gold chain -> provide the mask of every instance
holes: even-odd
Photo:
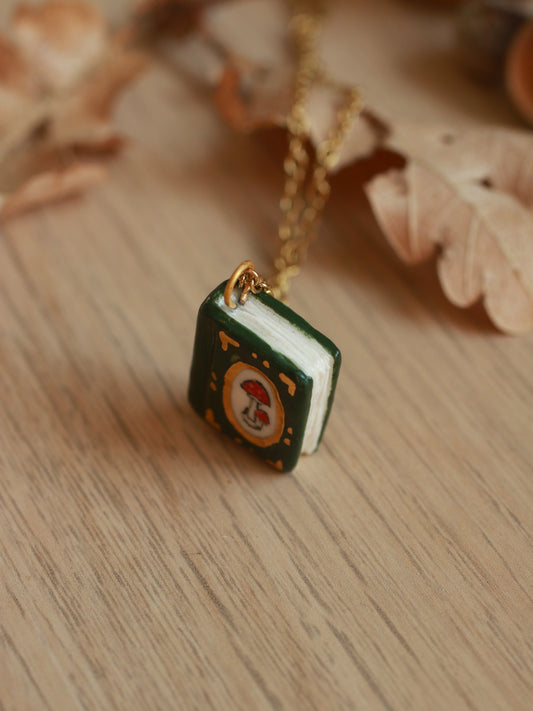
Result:
[[[291,279],[299,273],[309,247],[316,236],[322,214],[330,193],[329,174],[338,161],[341,148],[363,108],[363,102],[359,89],[339,84],[326,75],[318,58],[317,45],[324,18],[327,0],[289,0],[292,9],[291,34],[297,57],[297,64],[293,102],[287,118],[287,127],[289,135],[289,148],[284,162],[285,180],[283,195],[280,201],[282,217],[278,230],[281,246],[274,262],[275,272],[267,283],[256,271],[252,262],[247,261],[239,265],[228,282],[225,293],[226,304],[234,309],[236,305],[231,299],[232,290],[236,285],[243,290],[238,303],[244,304],[249,293],[267,292],[282,300],[287,298]],[[340,92],[343,96],[343,101],[337,112],[336,120],[328,136],[316,148],[313,161],[310,160],[307,105],[311,91],[316,85],[327,86]]]
[[[274,263],[275,272],[269,281],[274,295],[282,300],[287,298],[291,279],[297,275],[310,245],[316,236],[321,216],[330,193],[329,173],[338,161],[342,145],[352,128],[363,107],[362,97],[358,89],[353,87],[340,87],[327,77],[318,58],[317,47],[325,13],[325,3],[318,0],[291,0],[292,12],[291,28],[293,44],[297,55],[297,67],[293,103],[287,119],[287,126],[289,134],[289,150],[284,162],[285,180],[283,195],[280,201],[282,216],[278,232],[282,244]],[[309,136],[306,108],[311,90],[319,84],[341,89],[344,96],[342,104],[338,110],[335,123],[327,138],[317,146],[314,159],[311,164],[307,145]]]

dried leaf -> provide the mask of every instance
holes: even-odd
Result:
[[[178,67],[213,88],[215,104],[222,115],[232,127],[241,132],[251,132],[258,129],[285,126],[292,97],[294,78],[294,67],[286,40],[288,17],[286,4],[277,0],[236,0],[230,3],[213,0],[150,0],[147,7],[167,8],[197,7],[202,11],[196,18],[196,31],[185,46],[172,50],[167,45],[164,51]],[[344,99],[344,86],[332,87],[324,85],[314,89],[309,99],[309,136],[312,144],[316,146],[326,138],[335,122],[337,110]],[[382,140],[385,127],[369,110],[362,116],[350,138],[345,144],[336,169],[372,153]]]
[[[7,196],[0,195],[0,217],[5,218],[40,207],[56,200],[80,195],[88,189],[98,184],[107,177],[107,169],[98,163],[78,162],[60,170],[38,173],[30,178],[20,187]]]
[[[113,106],[121,91],[137,77],[146,65],[146,56],[129,48],[126,34],[111,34],[100,11],[84,1],[49,0],[40,5],[20,5],[12,16],[8,39],[0,37],[0,216],[4,217],[79,193],[103,179],[108,171],[95,162],[119,150],[124,142],[112,125],[111,117]]]
[[[67,89],[75,84],[80,76],[97,63],[107,45],[107,30],[104,19],[98,10],[91,5],[80,2],[65,2],[61,0],[49,0],[41,5],[21,5],[14,11],[11,22],[11,40],[40,91],[58,92]]]
[[[442,250],[438,262],[439,277],[447,297],[458,306],[467,307],[483,297],[488,315],[501,330],[511,333],[525,332],[533,327],[533,166],[533,139],[529,133],[499,129],[482,129],[453,133],[449,131],[409,126],[395,129],[388,144],[406,158],[406,167],[375,177],[367,187],[367,195],[380,225],[397,254],[406,262],[417,263],[429,257],[439,246]]]
[[[222,73],[215,91],[215,103],[221,114],[232,127],[241,132],[251,132],[258,129],[277,126],[285,127],[292,100],[294,73],[293,69],[283,68],[270,69],[259,66],[246,66],[244,62],[235,61],[226,67]],[[326,138],[335,122],[337,111],[343,101],[343,93],[341,89],[334,89],[328,86],[317,86],[312,90],[308,104],[308,133],[312,144],[316,147]],[[368,109],[362,114],[342,148],[335,170],[339,170],[348,164],[368,156],[380,145],[385,132],[384,124]]]

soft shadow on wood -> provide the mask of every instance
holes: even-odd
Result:
[[[436,266],[438,255],[421,265],[409,266],[400,261],[386,241],[372,213],[364,192],[364,186],[377,172],[400,167],[401,159],[394,154],[383,152],[344,170],[335,178],[324,230],[327,236],[327,254],[320,254],[326,249],[319,243],[316,247],[321,263],[342,274],[344,279],[354,279],[368,289],[388,296],[386,302],[401,318],[416,319],[422,326],[436,320],[441,324],[467,331],[498,334],[480,302],[469,309],[458,308],[448,301],[439,283]],[[416,302],[417,308],[412,308],[413,298]]]
[[[234,473],[243,472],[267,476],[280,474],[276,470],[260,461],[244,448],[238,446],[227,437],[217,431],[193,411],[185,394],[184,382],[180,384],[175,395],[155,399],[152,393],[159,390],[157,385],[152,386],[148,380],[142,385],[143,397],[140,403],[135,387],[132,391],[134,402],[129,403],[127,398],[112,398],[113,385],[103,387],[103,391],[109,414],[105,419],[94,422],[95,430],[85,430],[97,440],[101,438],[103,447],[115,450],[132,449],[152,467],[156,467],[172,479],[179,478],[183,469],[193,470],[203,476],[206,472],[217,478],[223,470],[233,477]]]
[[[65,360],[59,361],[42,347],[39,351],[39,370],[36,375],[46,396],[39,408],[40,418],[27,419],[23,436],[35,451],[55,452],[65,447],[76,453],[75,459],[83,463],[83,469],[88,477],[96,476],[100,480],[105,470],[105,479],[112,486],[121,489],[124,484],[132,485],[148,476],[156,478],[163,487],[171,489],[194,473],[195,478],[233,479],[244,472],[266,477],[278,476],[279,472],[258,459],[207,424],[191,409],[186,394],[187,384],[183,379],[145,367],[136,372],[114,358],[98,365],[65,352]],[[17,388],[17,397],[23,402],[34,402],[33,383],[21,380]],[[0,365],[9,372],[17,370],[3,358]],[[28,392],[24,392],[24,384],[28,383]]]

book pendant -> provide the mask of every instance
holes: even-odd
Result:
[[[301,454],[309,454],[315,451],[320,443],[331,408],[341,360],[340,352],[332,342],[279,300],[264,292],[247,295],[246,304],[235,307],[237,290],[232,297],[232,305],[226,303],[228,282],[224,282],[209,295],[199,309],[189,387],[189,400],[194,410],[212,426],[247,448],[280,471],[291,471],[296,465]]]

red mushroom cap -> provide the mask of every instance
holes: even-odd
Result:
[[[268,406],[270,405],[270,399],[268,394],[264,388],[259,381],[255,380],[246,380],[240,386],[251,396],[256,399],[260,402]]]
[[[264,411],[260,409],[257,409],[255,415],[258,419],[260,419],[267,426],[270,422],[268,414]]]

